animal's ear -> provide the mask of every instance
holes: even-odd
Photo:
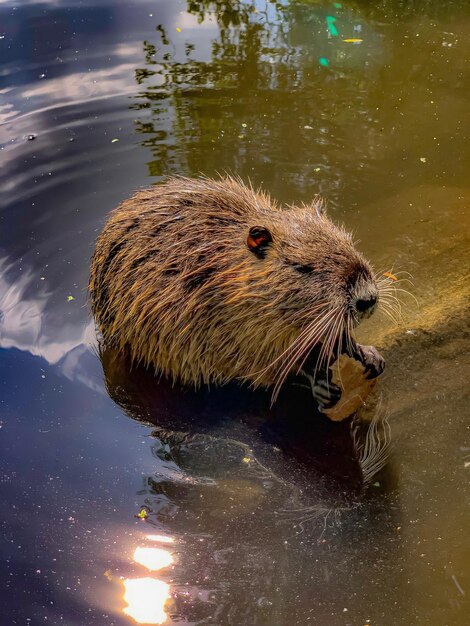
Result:
[[[250,228],[247,239],[247,245],[250,250],[260,258],[264,258],[267,249],[272,241],[272,236],[269,230],[263,227],[255,226]]]

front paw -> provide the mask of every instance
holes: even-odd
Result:
[[[313,396],[317,403],[320,410],[329,409],[336,405],[339,401],[341,397],[341,388],[332,382],[329,377],[327,377],[326,373],[319,373],[316,378],[308,374],[304,371],[301,373],[306,377],[309,382]]]
[[[312,386],[312,393],[318,404],[320,410],[332,408],[334,406],[338,403],[341,397],[341,388],[330,381],[324,380],[316,380]]]
[[[355,358],[361,361],[365,368],[366,379],[372,379],[378,377],[383,371],[385,367],[385,360],[380,354],[374,346],[364,346],[357,343]]]

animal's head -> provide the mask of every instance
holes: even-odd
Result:
[[[247,225],[245,254],[250,258],[251,280],[256,297],[252,300],[254,316],[258,317],[261,325],[264,312],[279,320],[276,332],[290,334],[289,346],[282,355],[274,359],[270,368],[276,380],[283,379],[291,369],[302,364],[314,346],[321,344],[319,363],[329,361],[336,344],[350,341],[353,328],[373,313],[377,306],[379,295],[379,290],[370,265],[355,247],[350,234],[333,223],[318,204],[311,207],[294,207],[283,210],[262,210],[252,218],[256,221]]]
[[[319,328],[327,327],[334,319],[352,328],[371,315],[377,306],[379,291],[370,265],[356,249],[349,233],[334,224],[318,206],[267,212],[259,217],[259,222],[249,227],[246,236],[247,254],[252,256],[252,270],[259,269],[259,276],[269,276],[273,299],[281,315],[290,323],[301,329],[315,321]],[[323,318],[323,325],[318,321]]]

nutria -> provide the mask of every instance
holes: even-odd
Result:
[[[113,211],[96,243],[89,286],[92,310],[105,343],[130,352],[131,357],[171,379],[196,386],[238,380],[265,387],[273,386],[275,396],[288,375],[301,370],[316,346],[314,372],[318,374],[319,364],[329,360],[334,350],[358,354],[367,365],[371,376],[377,376],[383,368],[383,360],[375,349],[359,346],[352,340],[351,329],[376,309],[380,286],[366,260],[354,247],[350,234],[330,221],[320,201],[298,207],[280,208],[265,194],[231,177],[215,180],[178,177],[137,192]],[[325,405],[338,388],[318,386],[319,402]]]

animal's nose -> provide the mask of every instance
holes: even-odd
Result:
[[[366,299],[358,299],[355,304],[357,311],[362,313],[367,311],[375,306],[377,301],[377,297],[374,295]]]

